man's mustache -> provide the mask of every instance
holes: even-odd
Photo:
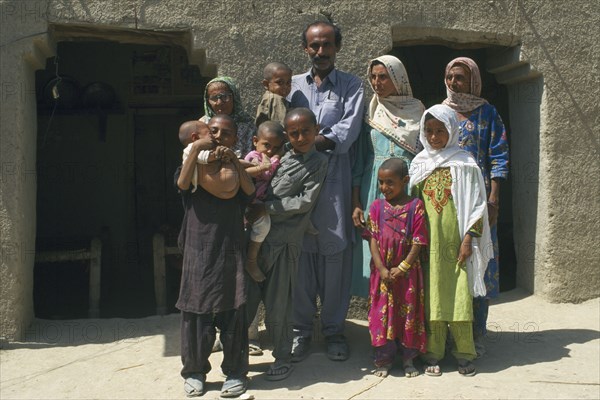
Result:
[[[314,58],[313,56],[313,61],[330,60],[330,57],[328,56],[315,56]]]

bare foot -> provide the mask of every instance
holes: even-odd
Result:
[[[419,371],[414,367],[412,359],[404,361],[403,366],[405,374],[405,377],[411,378],[419,375]]]
[[[263,282],[266,278],[265,276],[262,272],[258,267],[256,259],[253,260],[247,259],[245,268],[248,273],[254,281],[259,282]]]
[[[391,365],[383,365],[385,366],[378,367],[371,372],[376,376],[383,378],[387,377],[391,368]]]

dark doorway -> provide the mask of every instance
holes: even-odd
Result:
[[[444,82],[445,68],[448,62],[457,57],[464,56],[472,59],[479,65],[482,81],[482,97],[495,106],[502,118],[505,125],[510,147],[511,143],[509,108],[509,95],[506,86],[498,84],[493,74],[488,73],[486,66],[487,48],[470,49],[459,49],[436,45],[419,45],[417,46],[396,46],[390,53],[400,59],[406,67],[414,97],[422,101],[426,107],[441,103],[447,97]],[[500,288],[502,292],[516,287],[516,273],[517,265],[513,235],[512,188],[510,175],[508,180],[501,185],[501,211],[498,222],[498,231],[500,259]]]
[[[154,283],[152,259],[152,235],[157,232],[177,232],[183,212],[180,200],[173,184],[173,173],[181,161],[181,147],[177,135],[179,125],[186,120],[199,118],[202,114],[202,95],[207,79],[201,76],[198,67],[189,65],[185,48],[173,45],[140,45],[101,41],[72,41],[58,43],[56,57],[47,60],[47,69],[36,72],[36,85],[38,100],[38,126],[37,167],[38,171],[36,251],[62,251],[88,246],[92,237],[101,238],[102,245],[100,317],[138,317],[155,314]],[[75,318],[85,316],[88,300],[88,276],[86,263],[64,261],[35,265],[34,301],[36,316],[44,318]]]

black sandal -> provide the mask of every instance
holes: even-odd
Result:
[[[468,377],[472,377],[472,376],[476,375],[476,369],[473,363],[469,360],[466,360],[462,359],[458,361],[458,371],[460,375]]]

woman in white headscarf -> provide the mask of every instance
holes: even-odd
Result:
[[[368,297],[370,269],[370,254],[368,243],[360,239],[360,232],[365,226],[364,210],[368,210],[371,203],[376,199],[381,197],[377,180],[377,170],[387,158],[396,157],[406,160],[407,166],[422,147],[419,141],[419,122],[425,108],[421,102],[413,97],[406,69],[400,60],[393,56],[385,55],[370,61],[367,72],[369,81],[374,92],[366,114],[363,130],[355,145],[356,159],[353,168],[352,216],[354,225],[358,228],[353,247],[353,276],[352,288],[353,294],[363,297]]]
[[[485,296],[486,291],[483,278],[488,262],[492,257],[493,252],[487,213],[487,200],[484,180],[477,162],[470,153],[458,146],[459,122],[453,109],[445,105],[436,105],[426,110],[421,121],[420,139],[425,148],[414,158],[409,170],[410,186],[415,194],[423,200],[427,216],[429,235],[428,261],[423,264],[425,288],[425,312],[427,323],[427,335],[426,374],[436,376],[441,374],[438,362],[444,357],[447,331],[451,331],[454,340],[452,352],[458,361],[459,374],[470,376],[476,374],[472,361],[476,356],[472,329],[474,296]]]

